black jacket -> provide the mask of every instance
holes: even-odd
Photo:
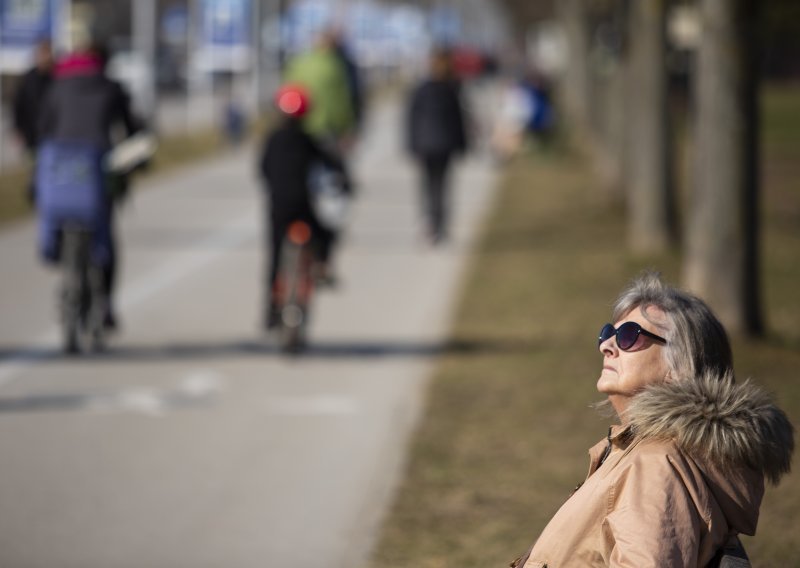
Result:
[[[116,125],[121,125],[128,136],[138,131],[141,126],[132,114],[128,95],[119,83],[106,77],[99,68],[96,72],[59,76],[54,81],[44,100],[39,122],[39,140],[69,141],[90,143],[104,150],[110,149],[116,141],[112,139]]]
[[[300,218],[305,218],[311,215],[311,200],[308,183],[311,168],[316,162],[320,162],[346,175],[343,163],[336,156],[325,150],[310,136],[302,130],[300,122],[289,118],[269,134],[265,142],[260,161],[260,172],[266,181],[272,207],[272,219],[278,222],[287,222]],[[348,183],[346,190],[351,190]]]
[[[407,119],[407,150],[417,157],[444,156],[465,151],[467,146],[464,111],[462,107],[458,85],[454,81],[430,79],[425,81],[415,88],[410,97]]]
[[[38,138],[38,119],[43,100],[52,80],[51,72],[44,72],[37,68],[33,68],[23,76],[14,97],[13,104],[13,118],[15,130],[19,133],[28,149],[32,151],[37,146]]]

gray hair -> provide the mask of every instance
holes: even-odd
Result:
[[[619,321],[632,310],[638,307],[645,318],[651,321],[647,314],[647,307],[655,307],[663,311],[667,318],[667,325],[657,322],[652,322],[664,335],[667,342],[664,351],[664,356],[673,378],[677,380],[692,379],[706,375],[716,376],[721,379],[726,376],[733,377],[733,358],[728,336],[723,326],[705,303],[694,295],[664,283],[657,272],[645,272],[629,284],[616,300],[613,310],[613,322]]]

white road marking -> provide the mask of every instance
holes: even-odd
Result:
[[[355,398],[333,395],[323,395],[321,396],[299,397],[271,397],[265,401],[265,407],[270,414],[286,416],[344,416],[357,414],[359,407]]]
[[[215,395],[225,389],[226,385],[222,375],[212,370],[198,370],[186,376],[178,385],[178,391],[188,396],[196,398],[203,398]]]
[[[126,412],[156,417],[164,416],[171,408],[182,406],[190,406],[213,398],[225,389],[225,381],[223,375],[209,369],[201,369],[190,373],[183,377],[175,387],[162,389],[146,387],[134,387],[110,394],[101,394],[90,397],[85,407],[91,412],[106,414]]]

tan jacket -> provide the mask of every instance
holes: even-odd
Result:
[[[766,477],[775,483],[789,469],[793,444],[793,430],[785,415],[771,403],[765,393],[750,383],[737,384],[713,378],[681,384],[673,383],[654,387],[636,396],[629,409],[626,428],[613,427],[607,439],[591,448],[589,476],[557,512],[528,553],[516,562],[519,567],[530,568],[575,566],[654,567],[705,567],[728,540],[739,533],[754,535]]]

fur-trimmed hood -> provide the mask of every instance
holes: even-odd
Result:
[[[784,412],[774,404],[769,394],[749,380],[737,384],[731,375],[722,377],[707,375],[697,380],[668,381],[648,388],[633,398],[628,408],[626,418],[638,438],[673,439],[681,450],[702,462],[706,462],[721,469],[748,467],[759,472],[773,484],[777,484],[782,476],[790,471],[794,442],[793,427]]]
[[[785,413],[774,404],[769,394],[749,380],[737,384],[731,376],[722,377],[708,375],[696,380],[672,381],[649,387],[634,397],[627,410],[626,420],[636,438],[670,441],[691,458],[704,473],[705,481],[732,528],[745,534],[755,534],[765,478],[775,484],[789,471],[794,447],[794,430]]]

